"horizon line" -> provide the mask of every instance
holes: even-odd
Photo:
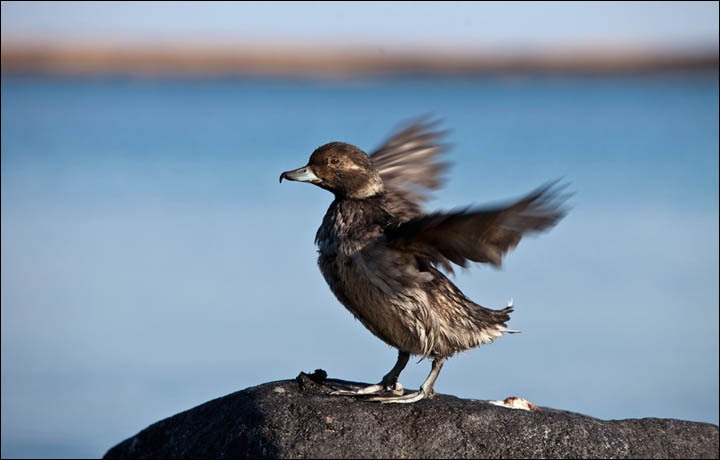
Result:
[[[107,43],[82,44],[67,42],[45,43],[4,41],[1,49],[2,75],[37,74],[65,76],[102,76],[117,75],[140,76],[287,76],[341,78],[352,76],[381,76],[398,74],[457,75],[475,75],[505,73],[593,74],[718,71],[718,50],[712,47],[687,50],[660,50],[656,48],[608,46],[545,48],[491,51],[477,48],[384,50],[377,47],[312,46],[308,44],[254,43],[229,43],[211,46],[199,42],[155,44],[151,45]]]

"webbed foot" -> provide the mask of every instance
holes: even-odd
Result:
[[[329,394],[331,395],[350,396],[361,396],[387,393],[389,392],[395,395],[404,395],[404,390],[402,386],[398,381],[392,386],[387,386],[381,383],[364,387],[353,385],[346,385],[352,389],[340,388],[336,385],[328,384],[332,387],[337,389]]]
[[[431,398],[434,395],[426,395],[424,390],[420,389],[419,391],[413,392],[405,395],[397,396],[380,396],[376,397],[368,398],[369,401],[377,401],[383,403],[413,403],[425,399]]]

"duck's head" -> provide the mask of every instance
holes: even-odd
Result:
[[[313,152],[307,165],[294,170],[283,172],[280,177],[280,183],[284,179],[294,181],[309,182],[332,192],[338,197],[349,198],[367,198],[383,192],[383,183],[372,161],[364,151],[350,144],[339,142],[333,142],[321,146]]]

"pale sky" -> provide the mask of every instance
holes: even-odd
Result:
[[[321,43],[341,46],[424,47],[428,46],[497,49],[540,47],[615,46],[667,48],[718,47],[718,2],[349,2],[2,2],[2,39],[53,41],[95,40],[121,42],[149,41],[158,42],[201,42],[250,40]]]

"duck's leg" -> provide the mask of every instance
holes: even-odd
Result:
[[[336,395],[355,396],[383,393],[387,391],[391,391],[397,394],[402,394],[402,387],[397,381],[400,374],[405,367],[409,359],[409,353],[401,351],[399,351],[397,361],[394,367],[385,375],[380,383],[362,388],[353,391],[343,390],[336,390],[330,394]]]
[[[444,363],[444,358],[434,358],[430,374],[428,376],[422,385],[419,391],[401,396],[380,396],[369,398],[372,401],[379,401],[383,403],[412,403],[426,398],[430,398],[434,395],[434,391],[433,387],[435,382]]]

